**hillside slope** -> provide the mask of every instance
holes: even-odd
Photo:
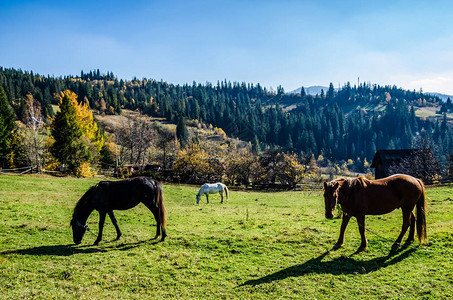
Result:
[[[348,83],[338,90],[328,89],[323,96],[285,94],[281,87],[274,93],[259,85],[225,81],[209,84],[174,85],[166,82],[149,79],[118,80],[111,72],[104,76],[97,72],[83,73],[79,76],[69,76],[62,78],[46,77],[27,72],[0,68],[0,84],[5,90],[18,118],[22,120],[25,95],[31,94],[42,103],[44,116],[53,116],[51,105],[56,103],[52,95],[68,88],[78,94],[78,100],[88,102],[91,108],[107,115],[119,115],[124,110],[139,110],[152,118],[164,118],[166,122],[176,124],[180,119],[193,120],[222,129],[229,137],[236,138],[264,147],[279,147],[284,151],[325,156],[334,161],[365,159],[370,160],[377,149],[409,148],[417,144],[420,136],[437,147],[436,152],[443,156],[443,161],[452,151],[453,133],[449,125],[453,108],[441,103],[440,98],[418,92],[404,90],[396,87],[365,84],[353,87]],[[447,115],[438,114],[443,110]]]

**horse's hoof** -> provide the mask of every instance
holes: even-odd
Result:
[[[400,247],[401,245],[402,244],[396,242],[392,245],[392,249],[396,249]]]
[[[332,250],[336,250],[342,247],[342,244],[335,244],[332,248]]]
[[[93,244],[93,246],[97,246],[98,245],[100,241],[95,241]]]
[[[365,247],[360,246],[357,250],[357,252],[361,252],[366,250],[367,248],[367,246],[363,246]]]

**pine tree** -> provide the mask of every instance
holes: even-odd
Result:
[[[102,168],[107,169],[108,169],[115,164],[115,159],[114,155],[111,150],[110,150],[106,144],[104,144],[101,149],[100,152],[100,163]]]
[[[13,129],[15,128],[15,116],[14,112],[10,106],[3,88],[0,86],[0,156],[5,156],[10,153],[9,144]]]
[[[180,116],[177,124],[176,131],[176,136],[178,139],[181,145],[181,148],[186,148],[184,147],[188,144],[187,143],[189,136],[188,130],[186,125],[185,118],[181,116]]]
[[[293,150],[293,142],[290,134],[289,134],[287,139],[286,148],[288,150]]]
[[[77,103],[73,93],[66,91],[61,94],[59,106],[59,110],[56,115],[52,125],[51,134],[55,141],[51,147],[51,153],[59,162],[67,166],[70,171],[75,172],[78,166],[77,162],[74,161],[75,154],[83,151],[77,141],[82,137],[82,131],[80,125],[77,121],[77,109],[76,107]]]
[[[252,142],[252,153],[256,155],[260,154],[261,153],[261,149],[259,140],[256,134],[255,134],[253,139]]]
[[[306,93],[304,87],[302,86],[301,88],[300,95],[302,98],[306,96]]]
[[[335,92],[334,88],[332,83],[330,83],[329,88],[326,95],[327,99],[332,100],[334,98]]]
[[[93,119],[92,113],[88,109],[87,105],[79,105],[77,102],[77,95],[69,90],[65,90],[61,95],[59,105],[60,111],[56,114],[55,119],[52,124],[51,134],[54,139],[54,142],[51,147],[51,152],[56,159],[61,163],[66,165],[69,171],[77,175],[86,175],[80,174],[80,170],[86,169],[90,165],[89,161],[95,161],[98,157],[103,143],[103,139],[99,132],[96,124]]]

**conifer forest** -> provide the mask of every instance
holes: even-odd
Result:
[[[124,110],[138,110],[147,116],[163,118],[174,125],[183,120],[195,120],[223,130],[227,136],[247,142],[255,152],[266,148],[274,149],[303,156],[323,157],[338,163],[351,160],[361,166],[366,162],[370,162],[378,149],[400,149],[430,147],[443,169],[447,170],[453,145],[453,132],[449,123],[448,114],[453,107],[450,100],[444,103],[437,97],[417,91],[404,90],[395,86],[381,86],[368,83],[346,84],[336,90],[331,83],[327,90],[315,95],[306,94],[303,87],[300,93],[287,93],[279,86],[276,91],[263,87],[259,84],[232,82],[225,80],[214,83],[196,83],[181,85],[145,78],[128,80],[118,79],[112,72],[102,73],[98,70],[62,77],[42,76],[28,71],[0,68],[0,86],[4,91],[4,97],[12,108],[15,120],[23,120],[26,116],[26,99],[29,94],[40,104],[43,120],[56,118],[52,105],[58,105],[58,95],[65,90],[73,91],[78,103],[107,115],[118,115]],[[435,109],[435,116],[426,116],[419,113],[421,108]],[[5,156],[12,151],[3,148],[1,155]]]

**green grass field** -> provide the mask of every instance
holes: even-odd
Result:
[[[427,189],[429,206],[427,214],[429,245],[418,247],[416,243],[395,252],[389,251],[402,223],[400,209],[384,216],[368,216],[366,220],[369,245],[367,251],[354,253],[361,242],[355,220],[351,221],[346,234],[345,246],[337,251],[330,251],[338,236],[341,219],[325,220],[322,192],[260,192],[230,191],[230,199],[221,205],[219,195],[211,196],[210,203],[195,204],[196,186],[165,184],[164,191],[168,214],[167,240],[162,243],[151,240],[155,233],[155,222],[150,212],[142,205],[128,211],[120,211],[116,214],[123,236],[119,241],[111,242],[115,237],[115,229],[107,217],[103,241],[97,246],[91,246],[96,237],[87,232],[81,245],[73,245],[69,224],[74,206],[83,193],[100,179],[86,179],[27,176],[1,176],[0,182],[0,299],[148,299],[172,298],[195,299],[293,299],[367,299],[399,298],[404,299],[445,299],[453,296],[453,186],[446,186]],[[96,234],[98,215],[95,211],[88,220],[89,225]]]

